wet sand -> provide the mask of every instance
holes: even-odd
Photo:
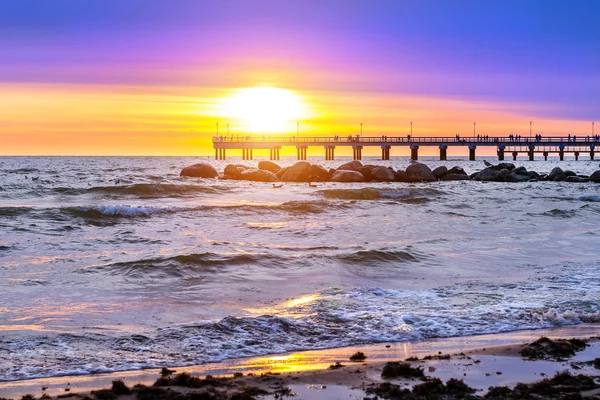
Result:
[[[600,376],[600,371],[592,366],[583,366],[576,370],[571,363],[587,361],[600,357],[600,340],[591,339],[587,348],[566,361],[532,361],[523,359],[518,353],[524,343],[531,342],[542,336],[553,338],[588,338],[600,335],[600,328],[596,325],[583,325],[575,327],[547,330],[540,330],[412,342],[375,344],[317,351],[311,351],[236,360],[223,363],[174,368],[179,373],[185,372],[195,376],[232,376],[235,372],[245,375],[232,381],[235,387],[254,386],[271,392],[274,388],[288,387],[301,398],[311,399],[358,398],[365,395],[364,389],[373,383],[382,383],[381,370],[387,361],[402,361],[410,357],[417,357],[421,360],[410,362],[416,367],[423,367],[426,376],[441,378],[445,382],[452,378],[463,379],[466,384],[478,390],[476,394],[482,395],[490,386],[513,386],[519,382],[534,382],[568,369],[573,373]],[[79,376],[69,376],[0,383],[0,397],[19,398],[26,394],[55,396],[68,393],[82,393],[109,387],[114,380],[121,380],[130,387],[136,384],[152,385],[159,376],[159,369]],[[365,362],[351,362],[348,357],[357,351],[363,351],[368,357]],[[393,379],[389,382],[408,387],[420,382],[413,380]],[[344,367],[334,370],[327,368],[339,361]],[[438,355],[451,355],[450,359],[437,359]],[[435,358],[425,361],[420,359],[429,355]],[[270,399],[272,394],[260,398]]]

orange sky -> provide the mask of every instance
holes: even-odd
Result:
[[[1,154],[6,155],[212,155],[211,137],[215,134],[216,122],[220,122],[221,133],[225,133],[225,126],[229,122],[231,134],[239,134],[244,121],[226,117],[222,109],[223,97],[227,97],[235,88],[172,87],[77,84],[42,84],[0,83],[0,107],[3,111],[0,126]],[[543,109],[535,109],[522,105],[406,94],[332,91],[292,91],[305,103],[309,117],[300,121],[301,134],[322,135],[338,134],[345,135],[359,133],[359,124],[363,122],[363,135],[405,135],[409,132],[410,121],[414,121],[413,134],[417,136],[472,135],[473,121],[477,121],[477,133],[495,135],[513,133],[527,135],[529,126],[524,110],[530,115],[548,113]],[[557,135],[565,133],[589,134],[590,123],[567,120],[533,119],[534,134]],[[290,119],[288,133],[295,133],[296,121]]]

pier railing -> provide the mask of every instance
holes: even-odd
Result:
[[[220,159],[225,159],[226,149],[242,149],[243,159],[252,159],[253,149],[271,149],[271,159],[279,159],[279,152],[281,147],[290,146],[297,148],[298,160],[306,159],[307,147],[324,146],[327,160],[334,159],[334,150],[336,146],[349,146],[353,147],[355,159],[361,160],[363,146],[381,146],[382,152],[382,159],[387,160],[390,156],[390,148],[399,146],[410,147],[412,159],[417,159],[419,146],[440,146],[440,159],[445,161],[448,148],[454,146],[469,146],[469,159],[475,159],[475,149],[479,146],[487,147],[494,146],[498,147],[498,159],[503,160],[505,151],[511,152],[515,160],[518,153],[527,153],[532,161],[534,153],[542,153],[546,159],[549,153],[558,153],[562,160],[565,152],[573,152],[577,160],[580,152],[588,152],[593,161],[596,144],[600,145],[600,135],[589,135],[581,136],[573,135],[544,137],[540,135],[532,137],[523,137],[519,135],[497,136],[480,135],[476,136],[434,136],[428,137],[407,135],[403,136],[389,136],[385,135],[375,136],[343,135],[323,136],[268,135],[219,135],[213,137],[213,145],[215,149],[215,158]]]

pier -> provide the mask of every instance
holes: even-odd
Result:
[[[418,160],[420,147],[438,147],[440,160],[447,160],[447,152],[450,147],[467,147],[469,151],[469,160],[475,160],[477,148],[486,147],[496,147],[498,160],[503,161],[507,155],[515,160],[519,154],[527,154],[529,160],[533,161],[536,155],[542,155],[546,161],[550,154],[558,154],[560,160],[564,160],[565,154],[573,154],[577,161],[581,155],[588,155],[592,161],[595,156],[595,147],[600,144],[600,135],[590,136],[545,137],[537,135],[533,137],[523,137],[512,135],[505,137],[491,137],[487,136],[471,137],[442,137],[380,136],[374,137],[356,136],[332,136],[328,137],[314,136],[249,136],[213,136],[213,143],[216,160],[226,160],[227,150],[241,150],[243,160],[253,160],[253,149],[270,149],[270,160],[279,160],[281,147],[295,147],[298,160],[306,160],[309,147],[323,147],[326,160],[335,160],[335,149],[339,147],[353,147],[353,160],[362,160],[362,149],[368,146],[381,148],[381,160],[390,160],[392,147],[400,147],[409,148],[412,160]]]

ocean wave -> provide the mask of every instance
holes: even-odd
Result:
[[[200,278],[220,272],[222,268],[244,265],[259,264],[264,267],[274,262],[280,261],[279,257],[263,253],[227,253],[205,252],[201,253],[183,254],[170,257],[162,257],[143,259],[100,265],[94,265],[79,269],[79,273],[105,273],[125,277],[134,280],[138,283],[154,280],[173,279],[184,279]]]
[[[34,209],[30,207],[24,207],[18,206],[20,207],[0,207],[0,217],[15,217],[23,215],[28,213],[32,211]]]
[[[527,215],[535,217],[549,217],[554,218],[565,219],[572,218],[576,216],[578,210],[574,209],[553,209],[548,211],[540,213],[527,213]]]
[[[36,168],[20,168],[16,169],[7,169],[1,170],[2,172],[12,174],[20,174],[31,173],[40,172],[40,170]]]
[[[328,189],[316,192],[328,199],[353,200],[378,200],[385,199],[408,203],[422,203],[435,200],[448,193],[437,189],[431,188],[410,188],[392,189],[370,188],[362,188],[360,189]]]
[[[86,206],[64,207],[58,210],[77,217],[88,218],[117,217],[133,218],[136,217],[147,217],[155,214],[172,213],[176,212],[180,210],[185,210],[185,208],[161,207],[151,207],[124,205],[107,205],[103,206]]]
[[[86,188],[74,188],[64,187],[54,188],[53,192],[57,194],[64,195],[73,196],[89,194],[103,195],[108,197],[131,196],[142,198],[184,197],[195,196],[202,194],[218,194],[230,192],[233,188],[225,186],[206,186],[183,184],[140,183],[141,184],[108,186],[101,186]]]
[[[248,310],[248,315],[227,317],[214,321],[204,321],[168,327],[144,334],[114,335],[87,334],[28,337],[24,339],[0,339],[0,356],[21,367],[0,366],[0,375],[4,381],[54,375],[152,368],[185,366],[245,357],[364,344],[474,335],[600,322],[600,301],[596,295],[599,288],[597,268],[580,265],[564,268],[561,275],[569,279],[563,283],[555,274],[555,270],[532,283],[528,281],[517,281],[509,285],[492,281],[471,281],[430,289],[398,290],[376,287],[361,287],[350,289],[331,288],[315,293],[303,301],[287,301],[268,307],[269,313],[260,308]],[[178,259],[178,263],[210,259],[217,255],[207,253]],[[577,302],[573,300],[571,290],[574,278],[579,289]],[[42,363],[38,354],[44,354]],[[65,360],[64,353],[71,355]]]
[[[392,250],[362,250],[349,254],[336,256],[337,259],[346,263],[359,264],[366,264],[368,265],[376,263],[412,263],[420,261],[420,256],[417,256],[408,251]]]

